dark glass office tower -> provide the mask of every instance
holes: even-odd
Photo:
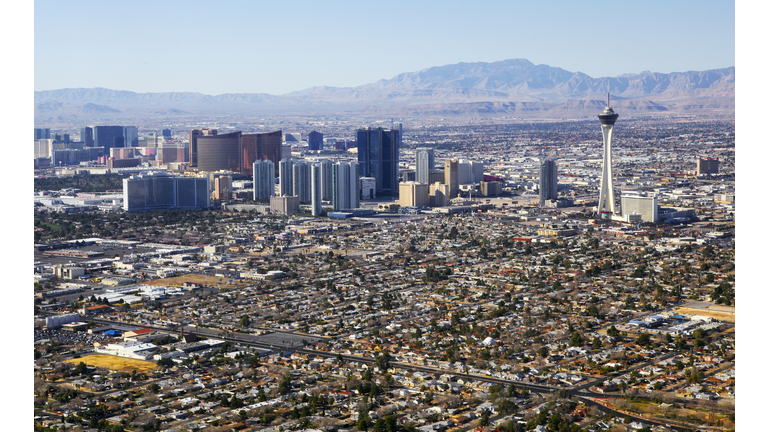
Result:
[[[109,149],[114,148],[120,148],[125,147],[124,128],[121,126],[95,126],[93,129],[93,141],[95,147],[103,147],[105,154],[109,154]]]
[[[374,177],[376,181],[376,192],[378,196],[384,195],[396,197],[399,193],[398,181],[399,177],[399,139],[397,130],[378,128],[362,128],[357,130],[358,152],[358,162],[360,166],[360,177]]]
[[[50,139],[51,131],[50,133],[50,128],[34,128],[34,138],[35,140],[40,139]]]
[[[83,142],[85,147],[94,147],[94,143],[93,128],[89,127],[81,127],[80,140]]]
[[[309,150],[323,150],[323,134],[315,131],[311,131],[308,135]]]
[[[540,165],[539,172],[539,207],[543,208],[546,200],[557,200],[558,183],[557,176],[557,167],[554,159],[544,159]]]

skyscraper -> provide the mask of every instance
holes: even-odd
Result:
[[[710,174],[717,174],[719,170],[719,158],[703,157],[697,157],[697,172],[696,172],[698,176]]]
[[[479,162],[474,161],[470,163],[472,174],[472,183],[478,183],[484,181],[484,162]]]
[[[448,185],[439,182],[435,182],[437,183],[430,184],[429,188],[430,202],[430,207],[440,207],[448,205],[450,197]]]
[[[420,148],[416,150],[416,181],[425,184],[429,184],[429,170],[433,169],[435,168],[434,149],[430,148]]]
[[[35,140],[42,139],[49,139],[50,137],[50,128],[34,128],[34,138]]]
[[[293,162],[292,171],[293,195],[298,196],[301,203],[306,203],[311,202],[312,197],[311,188],[311,168],[310,164],[303,160],[297,160]]]
[[[557,200],[557,195],[558,184],[557,179],[557,167],[554,159],[546,159],[542,161],[539,170],[539,207],[543,208],[546,200]]]
[[[311,167],[311,201],[312,217],[319,217],[322,213],[322,194],[321,175],[322,167],[318,164],[313,164]]]
[[[188,159],[192,167],[198,167],[198,155],[197,138],[201,136],[206,136],[217,135],[217,129],[194,129],[189,131],[189,157]]]
[[[216,200],[226,200],[230,199],[233,188],[231,176],[222,176],[214,178],[214,188],[212,197]]]
[[[196,136],[197,150],[197,166],[200,171],[207,171],[211,172],[215,171],[224,170],[236,172],[241,172],[242,157],[241,148],[241,131],[224,134]]]
[[[273,167],[279,167],[279,163],[281,159],[282,145],[282,129],[274,132],[250,134],[243,134],[241,138],[242,146],[242,152],[243,174],[252,175],[251,170],[254,162],[258,160],[269,160],[273,162]],[[276,170],[275,174],[279,174]]]
[[[357,129],[358,155],[358,161],[360,165],[360,176],[376,178],[376,194],[396,197],[399,193],[398,185],[399,173],[399,136],[397,130],[389,130],[381,128],[366,128]]]
[[[135,126],[123,126],[124,147],[138,147],[138,128]]]
[[[290,196],[294,195],[293,191],[292,172],[292,159],[282,159],[279,163],[279,186],[280,196]]]
[[[360,176],[359,171],[359,164],[355,162],[339,162],[332,165],[333,187],[333,207],[334,211],[349,209],[355,209],[359,207],[360,199],[359,180]]]
[[[110,148],[117,148],[126,147],[125,143],[124,130],[123,126],[95,126],[93,129],[93,141],[95,147],[103,147],[105,153],[108,153]]]
[[[82,129],[81,127],[80,139],[84,144],[85,147],[94,147],[93,130],[93,128],[89,127],[83,127]]]
[[[658,197],[654,194],[649,195],[645,193],[636,193],[622,193],[620,198],[621,202],[621,211],[626,220],[629,220],[628,216],[633,214],[640,215],[642,221],[654,223],[659,220],[658,207]]]
[[[315,131],[311,131],[308,135],[307,139],[309,146],[309,150],[314,151],[323,150],[323,134]]]
[[[34,139],[34,156],[37,160],[37,158],[48,158],[51,156],[51,152],[52,140],[48,139]]]
[[[321,169],[320,178],[321,188],[321,199],[329,201],[332,200],[332,172],[331,167],[332,165],[330,161],[326,159],[319,161]]]
[[[602,173],[599,196],[598,213],[602,215],[607,215],[616,213],[616,209],[612,179],[612,139],[613,127],[618,116],[610,106],[610,99],[608,99],[608,105],[598,117],[601,124],[604,144],[603,168]]]
[[[429,207],[429,192],[430,186],[427,184],[416,182],[402,182],[398,185],[400,190],[399,197],[399,204],[403,207],[409,206],[422,207]]]
[[[473,183],[472,171],[471,162],[465,159],[460,159],[458,167],[459,177],[459,185]]]
[[[254,200],[266,200],[274,195],[275,185],[275,176],[274,163],[269,160],[259,160],[254,162],[252,166],[254,194]]]
[[[403,131],[403,123],[401,122],[394,122],[393,120],[392,124],[392,128],[393,130],[397,130],[398,134],[398,148],[402,147]]]
[[[444,164],[445,179],[445,183],[449,188],[449,197],[454,197],[458,195],[459,189],[459,160],[455,158],[451,160],[446,160]]]

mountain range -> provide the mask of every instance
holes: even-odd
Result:
[[[102,118],[114,116],[163,116],[268,113],[325,114],[350,112],[383,116],[434,115],[505,115],[524,118],[568,118],[591,117],[605,105],[606,94],[610,91],[612,106],[628,115],[665,114],[733,114],[735,107],[735,67],[703,71],[628,74],[615,77],[593,78],[580,72],[572,72],[542,64],[536,65],[525,59],[511,59],[497,62],[459,63],[400,74],[395,77],[356,87],[314,87],[281,95],[258,93],[223,94],[214,96],[191,92],[171,92],[141,93],[100,88],[84,88],[35,91],[35,120]]]

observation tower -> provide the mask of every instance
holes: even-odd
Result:
[[[612,141],[613,127],[619,115],[610,107],[610,95],[608,95],[608,106],[598,115],[601,125],[604,148],[602,178],[601,176],[598,210],[599,217],[610,218],[616,211],[612,178]]]

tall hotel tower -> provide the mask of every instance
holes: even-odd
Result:
[[[602,217],[609,217],[617,212],[616,211],[612,178],[612,139],[613,127],[616,121],[619,116],[613,110],[610,106],[610,98],[608,95],[608,105],[598,117],[601,123],[604,145],[603,168],[600,189],[598,212]]]

